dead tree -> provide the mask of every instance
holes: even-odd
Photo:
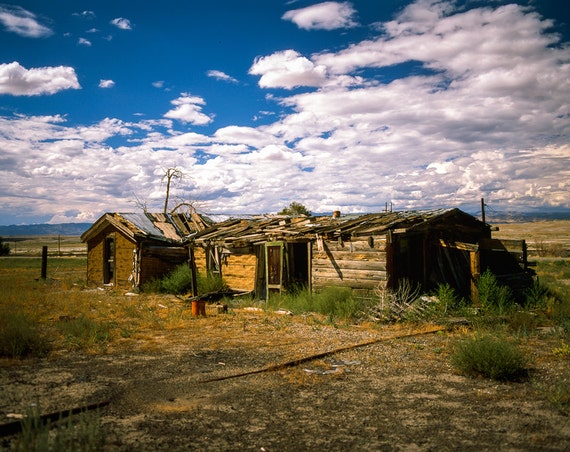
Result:
[[[165,201],[164,206],[164,213],[166,214],[168,210],[168,205],[170,193],[171,183],[173,178],[178,178],[176,179],[181,180],[183,175],[182,171],[176,168],[168,168],[165,173],[162,179],[164,181],[165,177],[167,182]]]

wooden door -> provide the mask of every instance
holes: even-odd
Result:
[[[284,242],[267,242],[265,248],[265,252],[267,291],[268,298],[271,293],[281,293],[283,284],[284,252],[283,254],[284,246]]]

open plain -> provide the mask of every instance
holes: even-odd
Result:
[[[44,328],[61,332],[44,357],[0,358],[0,424],[10,424],[34,404],[44,413],[60,412],[97,403],[106,403],[98,411],[100,450],[518,450],[567,450],[570,446],[569,388],[570,382],[570,354],[566,348],[567,334],[556,322],[524,323],[524,330],[513,330],[513,322],[496,322],[495,329],[523,350],[528,362],[528,375],[513,383],[462,375],[450,363],[456,343],[479,327],[477,318],[455,323],[447,319],[422,323],[380,324],[362,321],[352,322],[311,313],[289,315],[263,309],[262,305],[235,302],[226,314],[209,305],[206,317],[192,317],[189,304],[174,296],[145,294],[135,295],[108,290],[86,288],[81,285],[81,267],[57,265],[57,278],[46,281],[37,280],[36,269],[21,269],[7,263],[8,257],[0,262],[0,277],[3,289],[2,306],[21,304],[35,312]],[[106,322],[106,338],[81,347],[64,339],[62,325],[84,317]],[[14,449],[18,436],[0,437],[3,450]]]

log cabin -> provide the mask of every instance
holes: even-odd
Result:
[[[524,287],[529,284],[531,271],[526,260],[526,245],[524,241],[502,241],[491,238],[491,226],[456,208],[419,211],[387,212],[341,216],[337,213],[330,217],[288,217],[264,215],[259,217],[228,219],[197,233],[188,240],[188,247],[201,251],[205,258],[200,265],[196,262],[198,270],[220,275],[231,289],[252,292],[257,299],[265,299],[273,293],[280,293],[302,285],[312,291],[318,291],[330,286],[348,287],[358,291],[370,291],[379,288],[396,289],[404,279],[417,284],[426,292],[446,282],[463,296],[477,297],[476,288],[479,275],[488,268],[503,282]]]
[[[105,213],[81,236],[81,240],[87,244],[87,281],[89,285],[94,285],[128,289],[137,289],[146,282],[162,277],[173,270],[176,266],[189,261],[188,249],[183,241],[188,237],[207,228],[212,223],[207,218],[195,213],[173,213],[169,214],[159,213],[140,212],[138,213]]]

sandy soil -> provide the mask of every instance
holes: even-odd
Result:
[[[58,353],[44,360],[0,361],[0,422],[4,424],[38,400],[44,413],[109,400],[110,404],[99,410],[105,450],[339,450],[568,450],[570,446],[570,419],[548,401],[540,388],[552,381],[570,377],[570,360],[552,355],[552,347],[560,342],[538,332],[525,345],[532,364],[530,379],[516,383],[504,383],[459,375],[448,362],[454,341],[466,331],[449,331],[408,336],[409,331],[393,325],[380,328],[328,325],[310,318],[246,312],[237,312],[226,317],[212,316],[195,320],[193,329],[157,333],[151,338],[129,338],[100,354]],[[376,339],[376,343],[350,349],[281,369],[239,376],[243,373]],[[0,438],[3,449],[9,448],[11,438]]]

